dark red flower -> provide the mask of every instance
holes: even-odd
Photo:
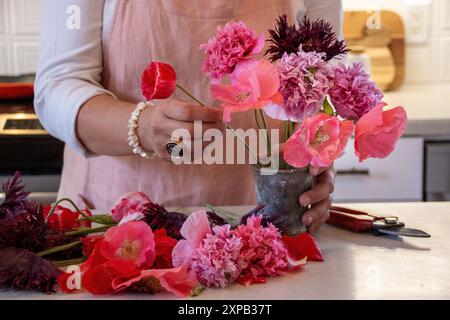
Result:
[[[152,268],[157,269],[164,269],[173,267],[172,262],[172,253],[173,249],[177,243],[177,240],[171,237],[167,236],[167,233],[165,229],[159,229],[154,232],[155,248],[155,259]]]
[[[294,237],[284,235],[282,238],[287,250],[290,257],[295,260],[300,260],[307,256],[307,261],[324,261],[323,256],[319,247],[317,243],[313,237],[308,233],[303,233]]]
[[[284,54],[297,53],[300,47],[305,52],[309,52],[314,51],[318,53],[325,53],[325,60],[328,61],[339,55],[349,52],[346,45],[345,41],[339,41],[333,29],[332,25],[324,20],[320,20],[312,21],[305,17],[298,27],[294,24],[290,25],[287,21],[287,16],[283,15],[278,18],[276,28],[270,31],[269,29],[271,46],[268,49],[265,54],[269,55],[269,59],[273,62],[279,60]]]
[[[38,256],[33,252],[27,249],[11,247],[0,246],[0,287],[5,288],[11,288],[18,291],[27,290],[37,290],[46,293],[54,291],[57,279],[61,271],[48,261]]]
[[[90,235],[85,237],[80,238],[80,240],[82,243],[83,251],[83,255],[87,257],[89,257],[92,253],[96,244],[105,237],[102,235]]]
[[[156,99],[166,99],[172,95],[176,88],[176,73],[172,66],[168,64],[161,62],[151,62],[144,71],[141,78],[142,81],[141,86],[143,95],[149,100]]]

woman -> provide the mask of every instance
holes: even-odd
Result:
[[[43,7],[41,53],[36,82],[35,108],[44,126],[51,134],[66,142],[63,170],[59,196],[71,198],[95,208],[110,208],[114,200],[127,191],[143,190],[155,201],[168,206],[203,205],[207,203],[219,205],[242,205],[256,203],[249,165],[175,165],[170,162],[166,146],[174,129],[182,128],[192,130],[194,120],[203,120],[203,128],[223,128],[219,109],[199,107],[178,92],[170,99],[157,102],[155,106],[144,109],[138,119],[139,129],[137,133],[140,146],[149,154],[155,153],[155,157],[148,159],[134,154],[127,142],[128,132],[127,123],[138,102],[144,100],[140,87],[140,75],[148,63],[155,60],[164,61],[174,66],[178,76],[177,80],[202,100],[212,104],[207,78],[200,72],[203,56],[197,48],[215,33],[216,27],[232,20],[242,20],[259,34],[271,28],[279,15],[286,13],[292,21],[306,15],[311,19],[322,18],[328,20],[340,31],[342,19],[342,1],[332,0],[234,0],[57,0],[43,0]],[[313,173],[317,176],[317,182],[311,191],[304,193],[299,200],[303,205],[313,205],[302,219],[312,232],[327,220],[335,174],[333,168],[324,168]],[[232,127],[245,129],[254,125],[251,112],[233,115]],[[80,13],[80,25],[66,23]]]

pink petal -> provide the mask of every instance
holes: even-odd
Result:
[[[207,234],[211,234],[211,230],[208,219],[207,214],[205,210],[200,210],[190,214],[186,220],[183,224],[180,231],[181,235],[186,239],[193,248],[197,248],[201,243]]]
[[[275,65],[266,60],[260,60],[255,66],[255,72],[259,82],[260,90],[260,94],[259,96],[261,100],[269,99],[278,93],[280,85],[279,73]]]
[[[173,249],[172,254],[172,263],[175,268],[184,264],[190,264],[191,261],[193,256],[194,252],[193,248],[187,240],[179,240]]]
[[[117,278],[112,281],[112,288],[117,292],[125,289],[129,287],[134,283],[148,277],[152,277],[156,278],[164,289],[180,297],[185,297],[189,296],[193,289],[197,286],[198,282],[194,274],[189,272],[186,266],[180,266],[180,267],[169,269],[155,269],[143,270],[140,275],[126,281],[120,281],[123,279]]]
[[[265,34],[263,33],[262,32],[258,38],[257,37],[257,41],[255,45],[255,46],[250,53],[250,55],[254,55],[259,53],[263,50],[265,43]]]
[[[150,198],[146,194],[142,192],[130,192],[120,197],[115,203],[111,211],[112,216],[115,222],[119,222],[124,216],[128,214],[137,212],[141,212],[145,209],[145,205],[151,202]]]
[[[301,136],[302,132],[298,131],[288,139],[284,146],[283,151],[283,156],[285,161],[292,166],[297,168],[301,168],[305,167],[309,164],[312,159],[311,153],[309,152],[303,139]]]

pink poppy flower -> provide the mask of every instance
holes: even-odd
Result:
[[[338,118],[323,114],[319,114],[310,118],[305,118],[301,126],[300,130],[290,137],[286,143],[283,150],[283,155],[286,162],[292,166],[300,168],[305,167],[310,164],[315,167],[327,167],[331,165],[333,161],[339,157],[352,133],[354,127],[352,122],[347,120],[341,122]]]
[[[227,23],[224,27],[218,26],[216,35],[199,47],[205,51],[206,57],[203,66],[203,70],[213,83],[217,82],[228,74],[231,74],[239,63],[248,61],[255,55],[261,52],[264,46],[265,39],[262,33],[258,38],[254,31],[241,21],[237,22],[232,21]]]
[[[143,214],[145,210],[145,205],[151,203],[150,199],[145,193],[141,192],[132,192],[124,195],[115,203],[111,212],[114,221],[119,222],[127,215],[140,213]]]
[[[253,108],[257,109],[262,108],[271,103],[282,104],[283,100],[283,96],[279,92],[280,81],[277,68],[273,64],[266,60],[261,60],[254,63],[248,64],[241,68],[238,68],[233,75],[233,80],[231,85],[217,85],[213,84],[211,87],[211,93],[214,98],[223,102],[221,106],[223,110],[223,122],[231,122],[231,112],[243,112]]]
[[[151,280],[157,280],[157,286],[160,286],[166,290],[180,297],[185,297],[190,295],[192,291],[198,284],[198,282],[194,274],[190,273],[186,264],[178,267],[169,269],[150,269],[141,271],[139,275],[132,278],[116,278],[112,280],[112,287],[115,292],[121,291],[126,289],[135,283],[142,280],[148,280],[148,286],[155,282]]]
[[[131,221],[118,226],[112,227],[106,232],[100,248],[101,253],[106,259],[113,260],[132,261],[136,266],[144,268],[151,267],[155,258],[155,243],[153,233],[151,229],[146,223],[138,221]]]
[[[354,145],[356,154],[359,158],[360,162],[368,158],[384,158],[390,155],[394,148],[397,141],[402,135],[406,127],[407,117],[405,110],[401,107],[398,107],[387,111],[383,111],[383,107],[387,104],[380,104],[360,118],[356,125],[355,141]]]
[[[191,214],[182,225],[180,232],[184,239],[179,241],[172,251],[172,261],[174,268],[185,264],[190,265],[197,249],[199,248],[204,238],[212,232],[208,219],[207,214],[205,210],[200,210]]]

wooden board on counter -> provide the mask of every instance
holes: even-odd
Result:
[[[405,77],[405,33],[403,20],[397,13],[387,10],[383,10],[378,14],[373,12],[359,11],[346,11],[344,17],[344,34],[350,48],[358,50],[364,50],[370,57],[372,68],[372,77],[384,91],[389,91],[397,89],[402,85]],[[381,28],[374,27],[378,21],[380,24]]]

